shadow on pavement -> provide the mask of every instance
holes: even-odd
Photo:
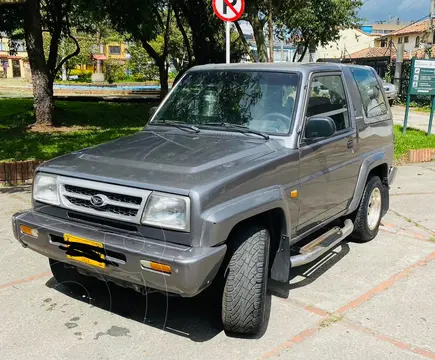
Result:
[[[283,298],[289,298],[291,290],[309,285],[315,281],[336,264],[350,252],[350,248],[347,242],[344,241],[328,252],[315,262],[290,270],[290,284],[284,284],[274,281],[269,281],[269,291],[272,295]]]
[[[220,333],[223,329],[220,318],[220,306],[219,302],[212,292],[208,291],[194,298],[183,298],[176,296],[168,296],[155,292],[143,295],[131,289],[121,287],[112,283],[106,283],[90,277],[91,286],[78,285],[70,288],[59,283],[52,277],[45,285],[72,298],[124,317],[164,331],[188,338],[195,342],[204,342],[210,340]],[[271,311],[271,295],[288,298],[291,290],[311,284],[349,253],[350,249],[347,243],[343,242],[316,262],[291,270],[290,284],[283,284],[269,279],[266,307],[266,317],[268,320]],[[229,336],[253,340],[261,338],[265,334],[268,325],[267,321],[259,334],[255,337],[236,334],[226,334]]]
[[[92,286],[86,286],[80,285],[68,287],[59,283],[52,277],[45,285],[72,298],[124,317],[164,331],[188,338],[195,342],[202,342],[210,340],[223,330],[220,320],[220,311],[216,310],[212,300],[205,295],[192,298],[184,298],[173,296],[169,296],[159,293],[151,293],[143,295],[131,289],[124,288],[111,283],[106,283],[98,280],[92,281]]]

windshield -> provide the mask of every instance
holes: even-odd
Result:
[[[180,82],[162,107],[155,116],[152,123],[165,122],[180,122],[194,125],[198,127],[223,124],[227,127],[233,125],[245,126],[250,129],[267,133],[273,135],[289,133],[292,126],[299,83],[299,75],[295,73],[283,73],[260,71],[199,71],[187,74]]]

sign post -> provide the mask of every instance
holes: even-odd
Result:
[[[433,119],[435,110],[435,60],[419,60],[413,59],[412,62],[410,79],[406,104],[406,108],[403,129],[403,133],[406,134],[408,120],[411,95],[426,95],[431,97],[431,110],[427,134],[431,135]]]
[[[226,22],[226,63],[230,63],[230,53],[231,31],[231,22],[237,21],[242,15],[244,10],[245,4],[245,0],[212,0],[212,6],[214,11],[218,18]]]

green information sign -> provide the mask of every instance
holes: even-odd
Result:
[[[432,104],[428,129],[428,135],[431,134],[433,118],[435,109],[435,59],[420,60],[412,59],[411,73],[408,92],[403,130],[404,135],[406,133],[411,95],[416,95],[425,96],[423,95],[431,96]]]
[[[414,58],[412,69],[410,81],[410,95],[435,95],[435,60],[415,60]]]

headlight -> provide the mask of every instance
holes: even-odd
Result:
[[[190,231],[190,199],[187,197],[153,192],[149,197],[142,217],[142,224],[177,230]]]
[[[59,205],[59,199],[57,185],[57,176],[43,173],[37,173],[34,180],[33,191],[33,198],[38,201],[49,204],[55,205]]]

